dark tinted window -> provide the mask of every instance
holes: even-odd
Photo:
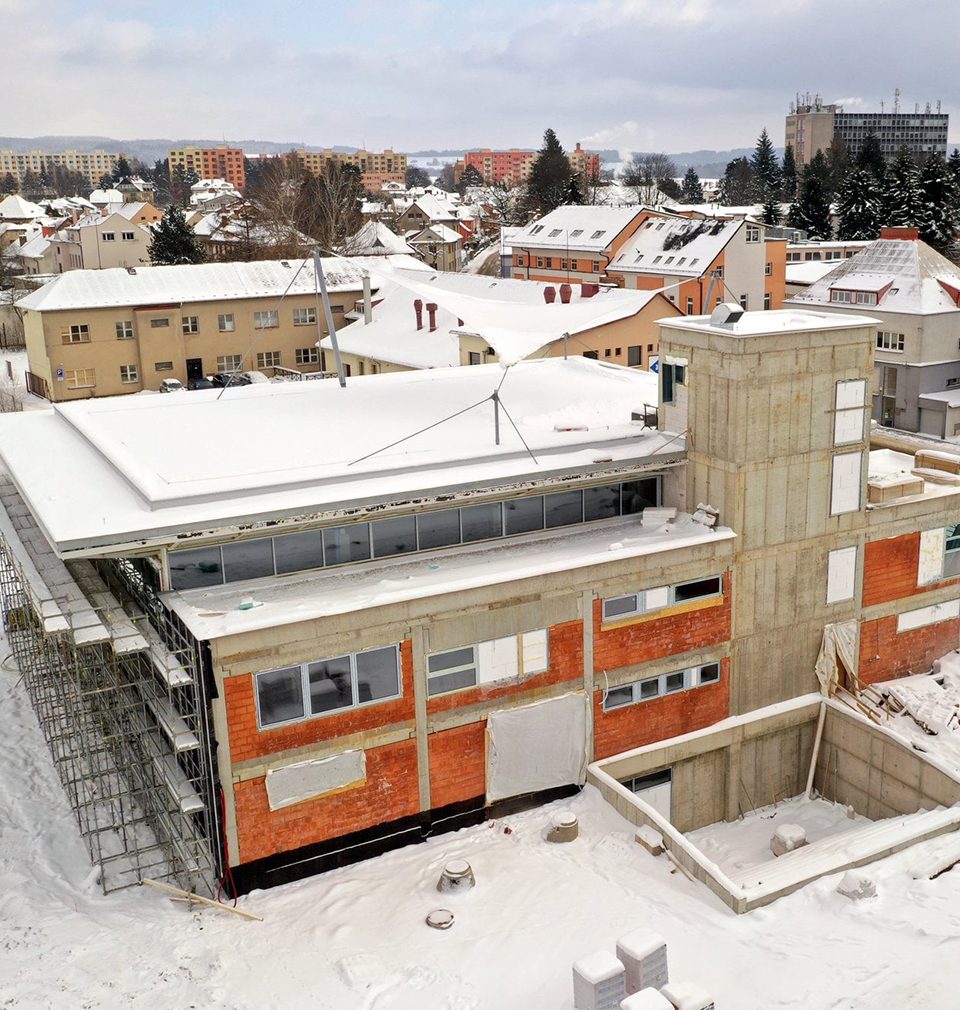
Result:
[[[341,656],[308,664],[311,715],[350,706],[354,703],[349,656]]]
[[[675,602],[681,602],[706,597],[719,594],[721,590],[721,579],[716,577],[678,585],[674,589]]]
[[[604,708],[607,710],[630,704],[633,700],[632,684],[626,686],[613,688],[607,691],[604,702]]]
[[[631,482],[625,482],[622,486],[622,511],[624,515],[641,513],[646,506],[657,506],[659,502],[659,483],[658,478],[653,477]]]
[[[718,681],[720,676],[719,664],[709,664],[701,667],[699,681],[702,684],[712,683]]]
[[[261,725],[266,726],[302,717],[304,713],[302,693],[301,670],[298,666],[269,672],[257,675],[257,686]]]
[[[322,535],[320,530],[279,536],[274,539],[274,547],[276,570],[278,574],[323,567],[322,542]]]
[[[381,557],[396,555],[416,550],[416,525],[414,516],[402,516],[378,521],[371,524],[374,556]]]
[[[421,514],[417,517],[417,523],[420,549],[431,549],[460,543],[460,532],[459,509],[449,509]]]
[[[504,503],[504,514],[505,534],[510,535],[543,529],[543,497],[539,496],[509,500]]]
[[[581,490],[560,492],[544,496],[546,527],[551,528],[569,525],[582,522],[582,494]]]
[[[639,696],[640,700],[645,700],[659,696],[659,678],[652,678],[639,683]]]
[[[392,646],[356,654],[358,704],[394,697],[400,693],[397,649]]]
[[[220,551],[220,547],[206,547],[192,550],[171,552],[169,561],[172,589],[179,590],[210,586],[221,584],[223,580]]]
[[[326,564],[333,565],[362,560],[370,559],[369,532],[369,523],[359,523],[353,525],[324,529],[323,540]]]
[[[273,564],[272,543],[269,538],[265,538],[222,545],[225,581],[231,582],[274,575]]]
[[[461,509],[462,537],[464,543],[498,537],[502,536],[501,513],[501,507],[499,502],[465,507]]]
[[[618,516],[620,512],[620,484],[588,488],[584,489],[584,520],[590,521]]]

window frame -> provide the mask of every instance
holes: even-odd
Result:
[[[257,352],[256,362],[258,370],[266,368],[277,367],[281,367],[282,353],[280,350],[270,350]]]
[[[69,324],[61,330],[62,343],[66,345],[84,343],[90,343],[90,333],[89,324]]]
[[[235,332],[236,328],[235,317],[235,313],[223,313],[218,315],[218,332]]]
[[[293,326],[315,326],[317,322],[316,308],[311,306],[306,307],[295,307],[293,310]]]
[[[79,368],[65,370],[64,376],[65,382],[65,389],[70,390],[92,388],[96,388],[96,368]],[[79,382],[78,378],[82,374],[85,381]],[[92,381],[88,381],[91,374],[92,374]]]
[[[318,347],[312,346],[313,347],[299,348],[295,348],[295,364],[299,365],[316,364],[320,364],[320,352]]]
[[[279,327],[279,314],[278,310],[259,310],[254,312],[254,329],[261,330]]]
[[[608,624],[626,620],[693,602],[724,596],[723,572],[716,574],[669,584],[665,586],[656,586],[611,597],[601,598],[601,624]],[[677,600],[677,590],[689,585],[715,580],[719,583],[717,591],[684,599]],[[616,601],[629,600],[634,599],[634,608],[617,614],[607,614],[607,604]],[[667,590],[666,603],[647,605],[647,594],[658,590]]]
[[[121,364],[119,367],[121,384],[139,384],[140,380],[139,373],[139,368],[137,364]],[[124,373],[126,370],[126,378]]]
[[[217,374],[224,374],[231,373],[241,369],[242,365],[242,355],[231,354],[217,356]],[[236,363],[232,365],[225,364],[228,360]]]
[[[622,684],[616,684],[604,690],[602,698],[602,712],[608,713],[632,706],[666,698],[672,695],[681,694],[693,689],[719,684],[722,679],[722,667],[719,659],[676,670],[671,670]],[[630,689],[630,698],[614,704],[608,704],[609,695],[614,692],[621,692]],[[668,688],[670,679],[682,675],[682,686],[678,687]],[[716,675],[704,680],[704,672],[716,670]],[[655,693],[643,685],[657,684]]]
[[[397,700],[403,697],[403,675],[401,643],[388,643],[387,645],[375,646],[349,653],[322,657],[267,670],[257,671],[254,675],[254,691],[258,732],[262,732],[372,706]],[[353,704],[315,713],[310,710],[310,695],[309,668],[319,663],[327,662],[341,658],[348,658],[350,663],[350,680]],[[264,724],[262,720],[261,702],[259,684],[261,678],[273,673],[299,668],[300,672],[300,684],[303,715]],[[363,702],[359,700],[359,685],[357,671],[357,656],[368,653],[390,649],[394,650],[396,658],[397,682],[397,694]]]
[[[116,339],[121,340],[129,340],[134,339],[134,324],[132,320],[123,320],[115,322]]]

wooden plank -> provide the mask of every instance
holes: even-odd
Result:
[[[227,911],[246,919],[261,922],[263,918],[254,914],[195,894],[155,880],[144,878],[141,883],[175,896],[174,900],[185,901],[191,905],[195,903]]]

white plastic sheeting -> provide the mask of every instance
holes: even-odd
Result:
[[[487,723],[487,802],[571,784],[585,783],[587,760],[587,700],[584,694],[569,694],[529,706],[491,713]]]
[[[365,780],[365,752],[361,750],[349,750],[325,759],[304,761],[269,770],[266,774],[266,785],[270,810],[276,810]]]
[[[861,484],[862,452],[838,454],[833,459],[831,506],[831,516],[859,510],[861,503]]]
[[[852,599],[855,592],[858,547],[852,546],[829,551],[828,558],[827,593],[826,602],[829,604]]]
[[[897,622],[897,634],[921,627],[960,617],[960,600],[954,599],[940,603],[904,612],[898,615]]]
[[[855,675],[858,671],[857,653],[858,639],[858,624],[856,620],[825,625],[821,649],[815,666],[815,670],[823,696],[829,696],[840,681],[840,662],[849,671]]]
[[[945,542],[945,529],[941,527],[920,532],[920,540],[917,585],[925,585],[940,580],[943,574],[943,561]]]

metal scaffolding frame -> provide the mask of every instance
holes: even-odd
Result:
[[[11,497],[20,499],[7,483],[0,493],[7,514],[0,533],[0,606],[5,631],[58,774],[105,893],[137,884],[146,877],[165,881],[213,897],[222,874],[219,807],[204,658],[200,645],[159,599],[149,559],[105,559],[62,563],[36,536],[28,518],[11,507]]]

